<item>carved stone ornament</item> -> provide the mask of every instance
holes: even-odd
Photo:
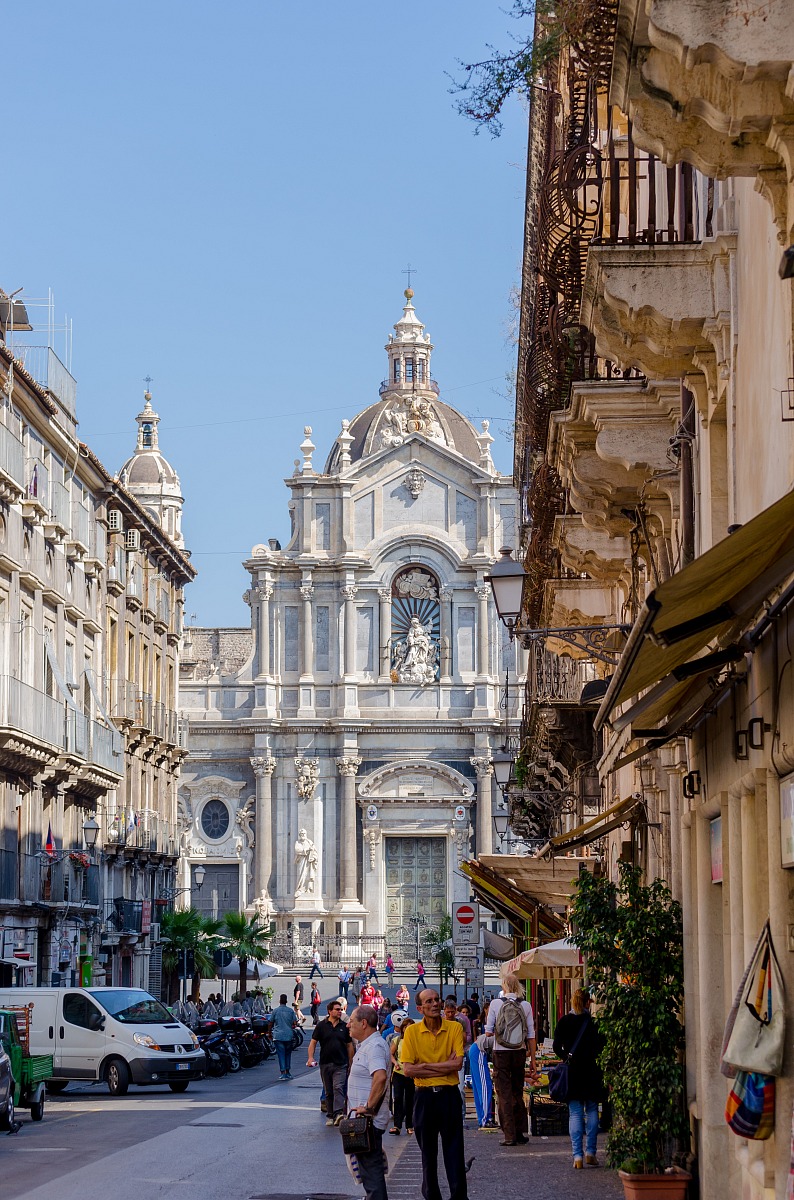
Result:
[[[401,445],[411,434],[419,434],[431,440],[444,443],[444,435],[434,410],[428,401],[415,396],[411,396],[402,401],[395,403],[383,412],[383,425],[379,433],[378,450]]]
[[[490,756],[474,756],[470,758],[470,762],[475,771],[477,778],[482,779],[491,774],[492,770],[492,761]]]
[[[251,757],[250,761],[255,775],[258,778],[266,776],[272,776],[276,766],[276,759],[269,756],[257,756]]]
[[[296,773],[296,789],[299,797],[304,800],[308,800],[312,798],[319,779],[319,760],[315,758],[305,758],[295,757]]]
[[[354,600],[358,590],[357,586],[353,584],[349,584],[342,587],[342,594],[345,599],[352,602]]]
[[[396,682],[420,685],[426,685],[434,682],[437,674],[439,645],[433,640],[431,626],[422,624],[418,616],[413,616],[405,638],[395,643],[392,677],[396,677]]]
[[[403,485],[415,501],[418,498],[424,488],[426,481],[426,477],[420,469],[413,467],[407,474],[402,481]]]
[[[468,829],[455,830],[454,837],[457,865],[459,867],[463,860],[467,857],[469,848],[470,834]]]
[[[371,871],[375,871],[377,860],[377,852],[382,836],[380,828],[376,827],[372,827],[365,833],[365,837],[369,845],[369,867]]]
[[[260,601],[267,601],[271,599],[274,591],[273,585],[268,583],[259,585],[256,590],[256,595]]]
[[[356,776],[362,761],[361,756],[343,756],[336,759],[338,771],[343,776]]]
[[[437,590],[432,576],[418,569],[402,573],[395,581],[395,590],[399,595],[418,599],[437,599]]]

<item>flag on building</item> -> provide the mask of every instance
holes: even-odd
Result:
[[[45,852],[50,858],[54,857],[55,850],[54,841],[51,828],[51,823],[48,823],[48,829],[47,838],[45,844]]]

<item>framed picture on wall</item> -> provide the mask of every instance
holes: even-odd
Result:
[[[794,867],[794,774],[781,781],[780,788],[781,842],[782,867],[787,868]]]
[[[710,834],[711,883],[723,883],[723,856],[722,833],[722,817],[718,816],[709,822]]]

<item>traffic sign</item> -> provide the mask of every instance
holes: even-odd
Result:
[[[452,935],[453,944],[455,947],[463,945],[479,945],[480,939],[479,904],[475,902],[469,903],[463,903],[453,904],[452,909],[453,928]]]
[[[456,965],[464,966],[469,963],[473,968],[481,965],[483,960],[483,953],[481,947],[474,945],[462,945],[454,948],[454,953]]]
[[[466,970],[466,982],[468,995],[474,990],[484,988],[484,967],[469,967],[464,970]]]

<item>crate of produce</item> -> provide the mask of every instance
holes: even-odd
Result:
[[[549,1096],[530,1094],[530,1129],[533,1137],[563,1136],[568,1134],[568,1108],[566,1104],[553,1101]]]

